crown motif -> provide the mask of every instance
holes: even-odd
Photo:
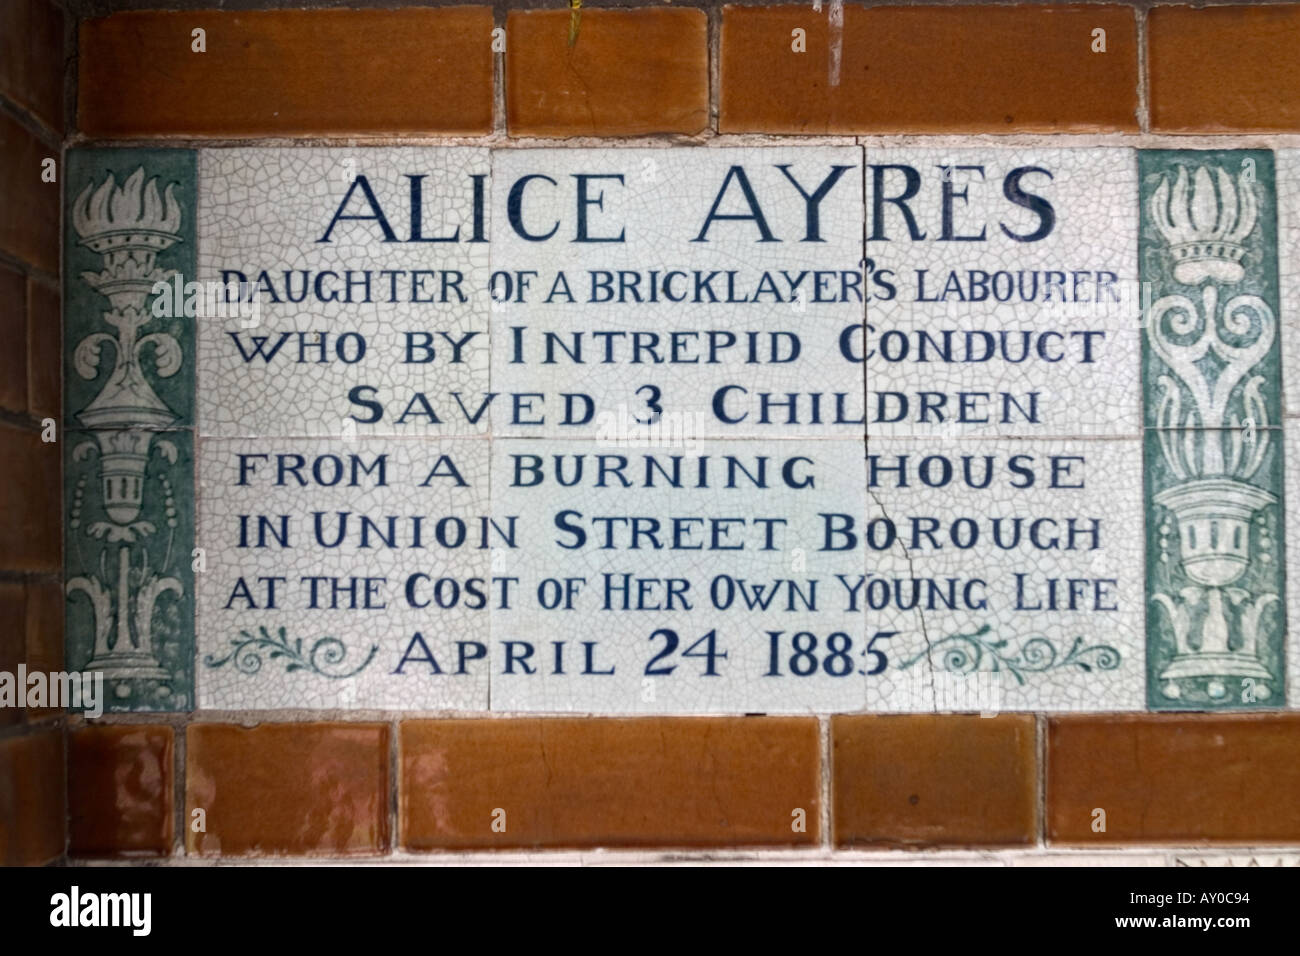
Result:
[[[1241,281],[1245,273],[1241,262],[1246,252],[1244,242],[1257,222],[1257,201],[1244,169],[1235,183],[1223,168],[1198,166],[1189,183],[1188,168],[1180,166],[1171,191],[1168,179],[1163,178],[1150,199],[1149,206],[1152,217],[1168,245],[1174,262],[1173,277],[1184,285],[1195,285],[1209,278],[1232,284]]]

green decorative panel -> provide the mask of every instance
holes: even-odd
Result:
[[[1147,693],[1152,709],[1220,709],[1282,706],[1285,701],[1285,565],[1282,534],[1284,512],[1276,200],[1273,154],[1262,150],[1194,151],[1140,151],[1140,254],[1144,294],[1145,491],[1147,540]]]
[[[64,248],[64,476],[65,488],[66,652],[69,667],[103,675],[107,690],[106,709],[119,711],[186,710],[193,707],[194,597],[194,527],[193,422],[195,367],[194,319],[185,315],[183,290],[195,267],[196,156],[192,150],[70,150],[67,161]]]
[[[149,428],[192,426],[194,421],[195,345],[193,318],[155,301],[152,290],[162,281],[172,290],[194,278],[196,259],[196,152],[189,150],[92,149],[68,151],[65,192],[64,257],[64,409],[68,427],[115,427],[118,421]],[[114,362],[120,344],[123,360]]]

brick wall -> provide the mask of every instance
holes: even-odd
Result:
[[[20,664],[41,671],[61,669],[63,604],[61,583],[60,444],[42,441],[42,421],[57,422],[60,405],[59,183],[57,166],[65,130],[63,117],[65,13],[54,0],[10,0],[0,6],[0,317],[5,345],[0,351],[0,461],[3,465],[0,537],[0,671],[15,673]],[[65,846],[65,718],[60,712],[0,707],[0,865],[41,864],[62,857]]]
[[[339,721],[283,714],[252,728],[241,714],[106,719],[89,728],[77,717],[66,746],[70,851],[76,858],[127,855],[383,854],[450,849],[631,847],[952,848],[1280,845],[1300,843],[1300,713],[1250,716],[923,716],[403,719],[380,713]],[[123,11],[78,23],[73,141],[391,138],[496,144],[539,139],[658,137],[686,143],[721,137],[906,134],[1130,134],[1300,133],[1300,6],[1002,5],[832,5],[621,4],[613,9],[411,5],[387,9]],[[33,36],[0,57],[0,138],[4,139],[0,271],[10,346],[0,358],[0,457],[10,463],[0,594],[10,626],[0,636],[2,660],[58,660],[57,456],[39,441],[38,420],[57,408],[57,187],[40,185],[36,168],[61,142],[61,12],[50,0],[15,0],[5,6],[6,37]],[[41,863],[62,853],[63,728],[58,717],[0,715],[0,861]],[[195,807],[206,810],[208,836],[186,826]],[[1107,832],[1092,832],[1092,807],[1108,807]],[[487,825],[499,807],[511,814],[507,835]],[[193,28],[206,30],[207,54],[189,52]],[[1095,30],[1105,30],[1105,54],[1089,49]],[[493,29],[504,29],[505,52],[492,52]],[[135,5],[96,0],[88,13]],[[806,53],[784,56],[800,30]],[[791,827],[793,810],[805,811],[806,828]]]

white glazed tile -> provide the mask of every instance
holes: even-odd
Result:
[[[493,514],[497,523],[517,522],[516,547],[493,558],[494,574],[516,580],[508,609],[492,605],[492,709],[615,713],[792,712],[858,710],[863,703],[863,615],[850,596],[864,572],[860,547],[833,551],[848,539],[826,534],[827,515],[859,516],[864,509],[862,444],[856,440],[710,441],[684,448],[616,449],[595,442],[506,439],[493,441]],[[815,655],[791,663],[791,640],[802,631],[816,637]],[[647,461],[672,469],[680,458],[680,478],[673,488],[659,471],[647,487]],[[557,485],[558,466],[572,483],[578,464],[581,455],[582,478],[569,488]],[[708,673],[708,633],[715,633],[714,677]],[[771,632],[777,632],[778,674],[771,674]],[[729,478],[733,466],[763,476],[761,489],[738,470]],[[573,599],[562,598],[570,579],[577,581]],[[833,634],[840,657],[826,653]],[[811,611],[796,591],[811,597]],[[600,460],[607,464],[602,488]],[[646,534],[631,538],[634,525]]]
[[[895,711],[1128,710],[1145,706],[1137,164],[1133,149],[987,148],[943,149],[828,147],[630,149],[252,148],[199,150],[198,279],[220,281],[223,270],[371,270],[375,303],[274,303],[262,294],[258,320],[198,318],[199,538],[208,566],[198,574],[198,702],[203,708],[488,708],[504,710],[634,713]],[[636,463],[646,451],[660,456],[811,456],[820,479],[816,491],[695,489],[511,487],[510,455],[623,455]],[[303,527],[314,510],[457,516],[517,523],[518,545],[479,549],[243,549],[232,544],[239,513],[290,514]],[[1104,544],[1099,551],[871,549],[819,552],[830,512],[862,519],[974,518],[986,535],[991,517],[1100,517]],[[565,508],[618,516],[788,517],[792,538],[772,553],[558,548],[554,516]],[[872,453],[1086,456],[1085,491],[876,488],[868,500],[860,435],[867,430]],[[349,454],[384,451],[403,480],[386,489],[235,487],[234,452]],[[238,576],[314,574],[387,576],[389,605],[382,612],[226,609]],[[932,295],[951,269],[968,289],[971,270],[1054,270],[1094,292],[1097,272],[1114,273],[1117,302],[917,302],[920,269]],[[876,352],[908,342],[1004,331],[1065,350],[1066,362],[853,361],[864,313]],[[1300,335],[1300,149],[1277,152],[1284,383],[1297,377]],[[989,609],[865,610],[835,577],[852,580],[987,578]],[[773,291],[752,302],[594,302],[592,275],[638,274],[717,273],[708,285],[724,299],[729,281],[743,298],[765,277]],[[1038,399],[1038,422],[879,421],[881,394],[924,392],[985,411],[981,393]],[[708,609],[708,581],[718,575],[755,581],[819,579],[819,610],[800,614]],[[1015,573],[1034,578],[1116,578],[1120,611],[1013,611]],[[692,611],[599,611],[594,585],[606,573],[690,579]],[[832,631],[851,639],[852,674],[793,678],[783,643],[779,678],[766,677],[771,629],[817,634],[819,664]],[[461,242],[386,242],[375,219],[338,221],[330,244],[317,242],[349,188],[351,213],[367,211],[356,177],[370,184],[397,240],[410,239],[410,179],[422,173],[425,238],[460,227]],[[401,583],[412,573],[486,579],[485,609],[440,611],[404,606]],[[882,205],[887,241],[873,239],[875,166],[909,166],[922,180],[908,206],[927,238],[912,242],[898,206]],[[392,673],[416,630],[448,672],[458,639],[491,647],[465,677]],[[385,270],[399,270],[398,300],[413,270],[455,270],[466,302],[387,302]],[[357,364],[294,362],[297,332],[363,333],[368,354]],[[1053,204],[1055,226],[1043,241],[1017,242],[1040,218],[1003,191],[1010,170],[1034,165],[1022,186]],[[820,242],[803,242],[808,208],[780,164],[807,189],[837,164],[849,167],[820,204]],[[534,644],[532,663],[553,670],[555,642],[563,641],[565,675],[502,673],[509,641]],[[680,653],[712,629],[728,655],[719,678],[684,677],[703,662]],[[658,362],[676,332],[685,359],[708,332],[737,340],[716,362]],[[333,664],[323,643],[314,664],[347,670],[373,643],[376,656],[354,679],[313,674],[311,650],[323,637],[343,640],[348,654]],[[539,609],[540,581],[585,576],[574,612]],[[460,465],[471,487],[420,486],[414,474],[445,451]],[[696,243],[718,193],[723,217],[750,211],[735,170],[744,168],[773,241],[764,243],[754,218],[716,219]],[[758,421],[759,395],[798,393],[799,422]],[[273,363],[243,362],[230,333],[249,346],[253,336],[289,336]],[[984,624],[981,674],[959,677],[945,668]],[[820,271],[831,301],[790,300],[787,276]],[[570,345],[580,332],[588,362],[542,361],[545,332]],[[602,239],[624,229],[626,242],[576,243],[579,178],[588,179],[588,234]],[[644,674],[666,628],[679,635],[672,676]],[[531,277],[525,301],[490,302],[490,276]],[[434,335],[436,362],[402,363],[404,331]],[[563,424],[565,393],[592,397],[595,415],[583,425]],[[494,245],[465,241],[473,227],[476,175]],[[772,334],[801,342],[796,362],[763,362]],[[229,653],[246,630],[262,669],[244,674]],[[373,425],[348,390],[367,384],[385,411]],[[1300,641],[1287,643],[1291,707],[1300,697]],[[583,641],[596,641],[596,668],[616,667],[615,676],[581,675]],[[952,167],[952,241],[943,241],[944,166]],[[852,293],[866,234],[869,303]],[[658,426],[636,426],[652,390],[663,410]],[[576,301],[545,301],[562,269]],[[1286,420],[1288,458],[1300,453],[1299,420]],[[721,407],[749,413],[743,422],[724,421],[714,398],[730,385]],[[1300,501],[1300,467],[1285,469],[1290,501]],[[463,362],[451,363],[443,333],[465,343]],[[514,227],[543,232],[557,222],[554,238],[529,242]],[[611,361],[597,361],[601,331],[610,332]],[[902,174],[891,168],[881,182],[896,197]],[[515,224],[510,192],[528,175],[519,207]],[[1289,621],[1300,621],[1300,598],[1291,584]],[[294,644],[272,659],[280,626]],[[1288,414],[1300,410],[1289,384],[1282,393]],[[810,421],[812,393],[820,396],[819,422]],[[1094,362],[1081,362],[1086,332]],[[888,659],[884,674],[858,674]],[[960,240],[984,227],[985,241]],[[646,348],[632,360],[634,334]],[[756,361],[744,355],[752,331]]]
[[[873,458],[879,462],[868,506],[866,607],[868,637],[889,660],[882,671],[867,678],[868,709],[876,711],[1133,710],[1144,708],[1145,694],[1143,597],[1142,449],[1139,440],[990,440],[959,442],[871,438],[866,469],[871,480]],[[963,477],[968,457],[974,484],[984,484],[986,460],[992,458],[992,479],[984,490],[967,487]],[[904,455],[907,486],[901,488],[894,468]],[[1070,518],[1075,522],[1074,550],[1069,550]],[[1056,580],[1056,610],[1051,609],[1051,581]],[[1071,580],[1085,582],[1074,586],[1075,608],[1070,609]],[[995,543],[995,526],[1001,529],[1003,548]]]
[[[1141,419],[1139,309],[1137,290],[1137,169],[1133,149],[982,148],[867,149],[865,178],[868,291],[867,432],[873,436],[975,437],[1000,435],[1077,436],[1137,435]],[[924,239],[914,239],[903,205]],[[909,183],[915,175],[915,193],[900,205]]]
[[[486,440],[207,439],[201,440],[198,541],[207,565],[197,573],[199,701],[203,709],[488,709],[489,549],[481,546],[489,503],[489,452]],[[276,577],[276,608],[268,607],[266,578]]]
[[[200,150],[199,279],[206,284],[238,280],[241,272],[252,285],[258,314],[199,317],[199,429],[208,436],[359,435],[375,434],[451,436],[486,432],[489,415],[475,416],[486,397],[488,377],[487,241],[470,242],[474,235],[474,175],[481,176],[485,204],[490,153],[483,148],[261,148]],[[413,180],[419,176],[420,224],[412,231]],[[388,232],[376,217],[366,186],[382,212]],[[408,241],[450,236],[459,230],[459,241]],[[349,292],[356,301],[324,301]],[[336,214],[369,218],[332,221]],[[323,333],[328,361],[320,361]]]
[[[862,435],[862,366],[841,351],[843,330],[861,324],[861,149],[854,147],[495,150],[493,157],[493,389],[504,394],[492,404],[494,434],[527,437],[623,438],[644,433],[635,420],[695,438]],[[819,203],[808,203],[781,167],[810,195],[831,183]],[[586,240],[582,243],[577,210],[586,209]],[[789,392],[798,394],[793,412],[783,405]],[[580,365],[560,345],[582,356]],[[818,212],[814,230],[808,208]]]
[[[1282,392],[1285,414],[1300,415],[1300,149],[1283,149],[1275,152],[1278,219],[1278,257],[1281,304]]]

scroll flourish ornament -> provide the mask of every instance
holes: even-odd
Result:
[[[238,637],[231,638],[232,649],[223,657],[208,653],[203,663],[210,668],[219,668],[230,662],[242,673],[249,675],[257,674],[263,667],[262,653],[266,653],[269,660],[284,659],[286,672],[307,670],[327,678],[342,679],[354,676],[370,665],[378,650],[378,645],[372,645],[367,655],[358,665],[347,671],[336,671],[348,654],[347,646],[337,637],[325,636],[317,639],[305,650],[302,637],[290,642],[285,627],[280,627],[274,636],[262,625],[256,634],[241,629]]]
[[[1076,636],[1069,648],[1063,653],[1045,636],[1033,636],[1016,648],[1011,650],[1009,640],[986,637],[993,628],[986,623],[973,632],[950,635],[934,642],[921,653],[900,663],[897,669],[907,670],[923,660],[940,661],[942,671],[957,674],[967,674],[985,671],[1010,673],[1019,685],[1026,685],[1026,674],[1041,673],[1065,667],[1075,667],[1085,671],[1117,669],[1121,662],[1121,654],[1116,648],[1104,644],[1086,645],[1083,635]]]

